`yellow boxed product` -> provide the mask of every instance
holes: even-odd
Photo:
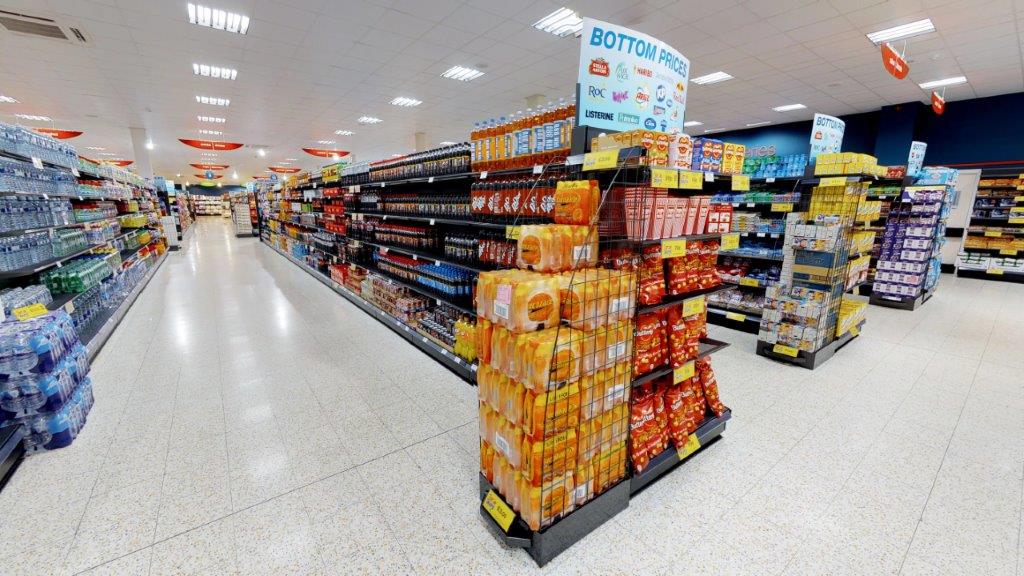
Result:
[[[514,332],[525,332],[558,325],[560,305],[559,283],[556,276],[520,270],[502,270],[481,273],[478,278],[477,291],[477,315],[505,327]]]
[[[558,224],[545,224],[543,225],[525,225],[520,227],[520,233],[517,242],[517,264],[519,268],[542,272],[557,272],[593,266],[597,263],[598,249],[598,240],[596,227]]]

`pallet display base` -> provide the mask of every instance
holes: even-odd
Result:
[[[880,306],[911,311],[915,310],[930,299],[934,294],[933,290],[927,290],[917,297],[912,299],[904,300],[873,294],[870,296],[869,304]]]
[[[374,306],[362,298],[323,274],[311,268],[292,256],[264,241],[264,245],[281,255],[322,283],[404,338],[419,349],[423,351],[471,385],[476,385],[476,366],[468,363],[464,360],[380,309]]]
[[[165,253],[156,262],[139,283],[134,287],[121,304],[117,308],[106,310],[91,320],[89,324],[81,330],[79,337],[86,348],[90,361],[94,359],[115,329],[122,320],[135,301],[163,263],[168,258]]]
[[[523,520],[517,516],[513,520],[507,532],[501,528],[485,508],[481,505],[480,511],[496,537],[510,547],[524,548],[539,566],[543,566],[610,519],[615,515],[628,507],[631,490],[631,483],[627,478],[547,528],[535,532],[529,529]],[[479,474],[481,502],[494,488],[484,475]]]
[[[716,308],[708,306],[707,322],[709,323],[752,334],[758,334],[761,320],[760,315]]]
[[[866,322],[861,322],[857,327],[856,331],[849,331],[829,344],[814,352],[799,351],[796,357],[778,353],[773,351],[775,344],[759,340],[757,344],[756,353],[761,356],[813,370],[828,360],[840,349],[859,336],[859,332]]]
[[[1002,274],[993,274],[984,270],[967,270],[961,269],[956,272],[957,277],[987,280],[993,280],[1007,282],[1024,283],[1024,273],[1003,272]]]
[[[20,465],[23,460],[25,451],[17,425],[0,428],[0,492]]]
[[[630,494],[636,494],[681,464],[687,461],[707,446],[720,438],[726,427],[726,423],[731,417],[731,410],[726,410],[722,416],[708,419],[693,433],[698,442],[697,448],[686,451],[671,448],[667,449],[652,459],[645,470],[630,479]]]

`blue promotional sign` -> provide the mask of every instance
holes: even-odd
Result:
[[[578,124],[601,129],[624,131],[641,128],[671,133],[681,133],[683,128],[689,71],[689,60],[677,51],[663,42],[645,34],[616,25],[584,17],[581,38],[579,73]]]
[[[813,164],[819,154],[840,152],[845,129],[845,122],[836,117],[815,113],[810,138],[810,159]]]
[[[920,172],[923,165],[927,144],[927,143],[916,141],[912,141],[909,154],[907,168],[907,175],[911,177],[916,177]]]

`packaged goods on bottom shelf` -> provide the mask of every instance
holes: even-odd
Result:
[[[87,351],[79,341],[70,316],[62,310],[23,322],[8,320],[0,324],[0,426],[14,425],[19,428],[26,452],[31,453],[59,448],[69,445],[81,430],[93,402]]]
[[[686,445],[689,436],[711,415],[721,417],[727,409],[720,399],[717,382],[708,357],[696,361],[693,376],[673,385],[673,375],[669,375],[639,387],[631,403],[630,424],[630,452],[634,473],[642,473],[652,459],[658,456],[672,444],[679,451]]]
[[[764,298],[763,294],[731,288],[732,289],[726,290],[709,295],[708,302],[718,308],[759,315],[764,305]]]
[[[50,290],[44,285],[33,285],[28,287],[6,288],[0,291],[0,302],[3,308],[5,317],[11,315],[13,310],[22,307],[38,303],[48,306],[52,301],[52,295]]]
[[[472,361],[475,357],[475,326],[470,316],[446,304],[442,303],[434,307],[423,311],[417,315],[415,324],[418,331],[427,335],[445,346],[467,361]]]
[[[972,270],[985,271],[996,270],[1014,273],[1024,273],[1024,258],[1009,257],[1001,256],[1000,257],[990,256],[974,253],[961,253],[958,258],[958,268],[966,270]]]

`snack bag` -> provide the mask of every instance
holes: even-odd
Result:
[[[634,344],[633,367],[634,376],[639,376],[650,372],[665,363],[667,356],[667,342],[662,314],[658,312],[653,312],[640,315],[637,319],[636,332]]]
[[[660,303],[665,294],[665,277],[660,245],[644,247],[642,261],[639,271],[639,302],[644,305],[648,305]]]
[[[633,401],[630,417],[630,453],[635,473],[640,473],[645,469],[650,459],[649,449],[651,428],[647,425],[655,418],[653,394],[645,393]]]
[[[652,429],[648,451],[651,458],[659,454],[667,448],[668,442],[668,417],[664,401],[664,386],[659,383],[654,388],[653,394],[654,404],[654,418],[649,424]]]
[[[602,450],[593,460],[595,486],[594,493],[600,493],[609,488],[625,477],[626,471],[627,452],[625,442],[621,441]]]
[[[668,416],[668,432],[673,444],[678,448],[684,445],[689,433],[688,429],[684,387],[680,385],[674,385],[667,388],[665,392],[665,406]]]
[[[720,401],[717,381],[713,372],[709,358],[701,358],[696,364],[703,392],[708,406],[717,417],[721,417],[724,413],[727,407]]]

